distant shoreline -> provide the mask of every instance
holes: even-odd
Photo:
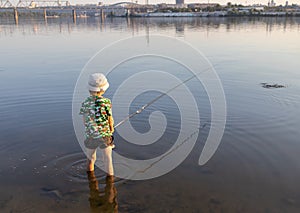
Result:
[[[258,12],[247,14],[249,13],[243,13],[233,14],[226,11],[202,12],[161,12],[139,13],[122,15],[118,15],[111,13],[105,13],[105,16],[99,15],[100,9],[96,8],[91,9],[81,8],[76,8],[77,18],[82,18],[99,17],[103,18],[112,17],[128,17],[141,18],[164,17],[168,18],[177,17],[189,17],[193,18],[200,17],[198,18],[205,17],[258,17],[300,17],[300,12]],[[74,8],[70,7],[63,7],[65,8],[57,7],[42,7],[33,9],[27,8],[16,8],[17,11],[20,18],[25,17],[44,17],[53,18],[68,17],[72,17]],[[14,17],[14,8],[0,8],[0,17]]]
[[[106,16],[106,18],[112,17],[113,18],[219,18],[224,18],[229,17],[227,18],[238,17],[288,17],[300,17],[300,14],[255,14],[248,15],[242,14],[244,15],[196,15],[198,16],[182,15],[168,14],[164,15],[158,14],[152,14],[150,15],[140,15],[120,16]],[[20,18],[25,17],[25,18],[36,17],[44,17],[43,13],[41,12],[32,12],[28,13],[28,12],[24,13],[20,12],[19,14]],[[59,14],[55,13],[54,15],[50,14],[46,16],[49,18],[61,18],[72,17],[72,15],[70,14]],[[0,11],[0,17],[5,18],[5,17],[9,18],[13,18],[15,13],[11,12],[4,12]],[[96,18],[99,16],[79,16],[76,18]]]

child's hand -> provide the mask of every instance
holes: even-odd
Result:
[[[108,118],[110,130],[112,134],[114,131],[114,121],[112,117],[113,116],[109,116]]]

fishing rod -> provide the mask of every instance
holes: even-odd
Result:
[[[205,68],[202,72],[195,74],[194,74],[190,77],[185,80],[179,84],[173,87],[155,98],[149,102],[144,105],[136,111],[133,113],[129,115],[122,120],[117,124],[113,127],[115,128],[119,127],[121,125],[131,118],[138,114],[139,114],[143,111],[148,107],[154,103],[158,100],[166,95],[177,88],[194,78],[199,75],[205,72],[206,72],[212,68],[210,67],[206,69]]]

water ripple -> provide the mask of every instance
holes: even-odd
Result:
[[[53,176],[57,176],[62,173],[68,180],[73,182],[80,183],[88,183],[87,175],[86,170],[87,157],[85,156],[83,152],[75,152],[77,153],[73,153],[58,157],[49,161],[44,167],[47,167],[48,172],[50,173],[54,172]],[[102,184],[106,184],[105,180],[106,176],[105,172],[97,168],[95,170],[95,175],[100,185]],[[120,184],[124,182],[125,180],[119,178],[115,178],[114,180],[115,184]]]

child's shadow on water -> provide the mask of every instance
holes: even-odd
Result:
[[[114,178],[111,176],[107,176],[106,179],[106,185],[104,189],[99,189],[99,184],[94,172],[88,172],[88,175],[90,194],[89,200],[90,204],[91,212],[112,213],[116,213],[118,212],[117,193],[116,187],[114,185]]]

